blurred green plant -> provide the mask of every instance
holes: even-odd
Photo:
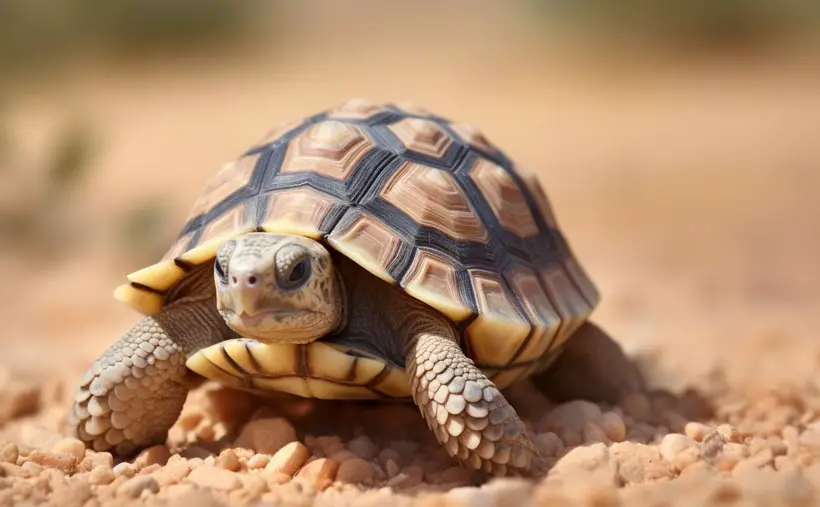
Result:
[[[11,145],[9,129],[4,120],[5,116],[4,111],[2,106],[0,106],[0,173],[7,167],[6,163],[11,151]]]
[[[67,122],[56,135],[52,146],[44,148],[48,151],[43,162],[38,163],[22,157],[4,124],[0,115],[0,132],[4,133],[0,147],[0,171],[3,175],[4,184],[0,192],[0,234],[9,241],[5,244],[23,247],[42,246],[48,251],[55,251],[52,247],[72,236],[64,225],[71,220],[71,199],[75,188],[81,183],[91,167],[96,148],[92,130],[88,124],[78,119]]]
[[[118,58],[122,56],[192,48],[223,48],[254,33],[255,28],[262,26],[270,27],[270,21],[275,21],[272,8],[277,3],[258,0],[120,0],[112,2],[100,0],[4,0],[0,4],[0,73],[43,67],[67,57],[82,53]]]
[[[91,230],[103,226],[84,214],[83,206],[77,206],[78,191],[91,175],[99,145],[93,128],[86,122],[78,118],[73,118],[62,125],[48,145],[43,147],[45,154],[39,163],[40,157],[23,157],[3,120],[2,110],[0,110],[0,172],[4,182],[0,189],[0,237],[4,238],[4,253],[19,252],[53,260],[67,255],[73,247],[90,240],[93,234],[106,234],[107,231]],[[132,263],[146,263],[162,256],[174,237],[166,222],[169,210],[164,199],[153,196],[127,212],[113,224],[114,246]]]
[[[117,246],[128,262],[135,265],[145,265],[155,262],[163,256],[168,248],[173,242],[176,231],[170,228],[167,220],[170,210],[166,200],[156,197],[145,201],[126,214],[118,228]]]
[[[63,127],[63,131],[58,134],[55,144],[51,152],[51,157],[47,164],[48,171],[47,175],[48,187],[51,191],[52,198],[58,198],[80,182],[89,169],[94,150],[93,137],[90,127],[86,124],[75,121]]]
[[[587,40],[603,39],[607,42],[645,43],[650,42],[666,45],[696,48],[720,49],[725,47],[756,46],[776,43],[797,37],[814,37],[820,34],[820,2],[815,0],[599,0],[527,0],[526,3],[540,13],[537,20],[548,23],[554,30]]]

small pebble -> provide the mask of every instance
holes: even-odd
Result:
[[[645,394],[638,392],[634,392],[629,394],[622,400],[621,404],[627,414],[635,420],[646,421],[651,417],[652,409],[650,400]]]
[[[241,481],[237,473],[217,467],[204,465],[192,470],[185,480],[203,488],[207,488],[224,491],[229,491],[241,487]]]
[[[112,469],[114,465],[113,454],[106,452],[98,452],[88,451],[83,459],[78,466],[79,471],[90,471],[97,467],[102,466]]]
[[[250,449],[258,453],[273,454],[286,445],[297,440],[295,429],[286,419],[279,417],[252,420],[245,425],[234,444],[235,446]]]
[[[217,461],[217,465],[222,468],[235,472],[239,471],[241,469],[241,465],[235,451],[229,448],[222,451],[219,455]]]
[[[163,445],[155,445],[140,452],[134,461],[134,465],[141,469],[157,464],[161,466],[165,465],[170,457],[171,454],[167,447]]]
[[[690,422],[685,425],[684,431],[685,435],[694,440],[700,443],[713,429],[701,423],[695,422]]]
[[[601,419],[602,413],[600,407],[593,403],[583,400],[576,400],[558,406],[548,413],[538,424],[539,432],[553,432],[563,436],[566,431],[570,431],[579,434],[583,431],[584,426],[588,423],[596,423]]]
[[[701,455],[709,462],[713,461],[721,452],[725,443],[720,433],[715,430],[712,430],[702,438],[701,445]]]
[[[410,488],[416,486],[422,482],[424,477],[423,469],[417,465],[412,465],[407,467],[406,467],[388,481],[387,485],[392,488]]]
[[[377,456],[378,449],[374,443],[366,436],[360,436],[349,441],[347,445],[348,449],[349,449],[361,458],[367,460],[371,460]]]
[[[53,468],[58,469],[67,474],[73,474],[79,461],[75,455],[64,453],[55,453],[45,452],[38,450],[34,450],[27,456],[27,460],[47,468]]]
[[[339,465],[336,476],[336,480],[343,482],[354,484],[368,484],[372,483],[375,477],[375,472],[373,466],[369,461],[356,457],[351,459],[346,460]]]
[[[610,452],[613,459],[618,465],[618,473],[624,484],[636,484],[674,477],[675,473],[670,463],[663,460],[657,447],[630,442],[623,442],[611,445]]]
[[[400,465],[403,462],[402,457],[398,452],[393,449],[386,448],[381,450],[378,456],[379,462],[386,466],[387,461],[391,460]]]
[[[256,454],[248,459],[247,464],[247,468],[251,470],[262,469],[266,467],[270,460],[270,456],[265,454]]]
[[[308,463],[297,472],[297,477],[311,480],[317,491],[321,491],[330,486],[336,477],[340,464],[332,459],[324,458],[319,458]]]
[[[736,443],[742,443],[742,436],[740,432],[735,428],[730,425],[726,424],[722,424],[717,427],[716,430],[721,436],[725,442]]]
[[[248,449],[240,447],[234,447],[233,450],[237,457],[241,460],[246,460],[250,458],[256,454],[252,449]]]
[[[143,491],[148,491],[151,493],[157,493],[159,490],[159,486],[153,477],[149,475],[139,475],[126,480],[117,490],[117,494],[135,498],[139,497]]]
[[[347,449],[341,439],[337,436],[320,436],[313,439],[313,444],[318,451],[324,456],[329,456]]]
[[[669,462],[676,471],[680,472],[698,461],[700,454],[699,444],[692,439],[682,434],[672,433],[666,435],[661,442],[659,446],[659,450],[662,458]]]
[[[583,430],[582,437],[585,444],[600,442],[605,443],[610,443],[610,441],[603,429],[595,424],[591,423],[586,423]]]
[[[39,476],[43,469],[43,466],[35,462],[31,461],[25,461],[22,465],[17,475],[22,478],[30,478]]]
[[[400,469],[397,463],[392,459],[388,459],[384,466],[385,471],[388,478],[391,478],[395,476],[399,473]]]
[[[265,468],[265,472],[269,474],[276,473],[283,473],[292,476],[303,466],[310,456],[309,452],[303,443],[296,441],[287,444],[275,453],[270,459]]]
[[[116,477],[112,469],[106,466],[102,465],[96,467],[89,472],[88,477],[88,482],[93,485],[104,485],[109,484],[114,481]]]
[[[685,435],[673,433],[665,435],[659,446],[659,450],[663,458],[667,460],[671,460],[680,453],[691,447],[697,446],[697,442]]]
[[[608,439],[613,442],[620,442],[624,440],[626,436],[626,427],[623,419],[619,414],[610,411],[603,414],[598,424],[605,434]]]
[[[16,464],[19,455],[19,451],[17,446],[13,443],[5,443],[0,450],[0,462]]]
[[[173,455],[168,461],[164,467],[152,473],[152,474],[160,485],[164,487],[165,486],[179,483],[189,474],[190,470],[188,461],[178,455]]]
[[[137,468],[131,463],[126,462],[122,462],[113,467],[114,473],[119,476],[129,477],[133,477],[137,472]]]
[[[79,462],[85,457],[86,449],[84,443],[79,440],[72,438],[65,438],[58,441],[52,448],[52,452],[58,454],[67,454],[72,456]]]
[[[342,462],[352,459],[362,459],[357,455],[348,449],[344,449],[329,456],[332,459],[341,463]]]

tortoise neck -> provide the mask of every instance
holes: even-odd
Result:
[[[229,338],[238,337],[236,333],[228,327],[216,309],[216,300],[211,263],[206,263],[193,268],[166,296],[166,304],[160,313],[153,317],[170,335],[176,336],[184,346],[186,354]]]
[[[433,335],[459,343],[459,335],[453,323],[431,307],[411,296],[399,287],[379,279],[347,258],[340,258],[337,264],[341,273],[345,290],[346,315],[347,325],[331,340],[380,357],[391,359],[396,364],[403,367],[408,353],[421,335]]]
[[[209,261],[201,264],[196,265],[177,283],[168,291],[165,297],[165,304],[168,305],[176,304],[179,300],[187,299],[191,297],[214,296],[215,292],[213,273],[213,261]]]
[[[348,291],[348,285],[345,280],[341,267],[334,264],[334,279],[337,286],[336,288],[338,295],[338,311],[337,320],[330,334],[335,335],[341,332],[347,327],[348,323],[350,300],[350,294]]]

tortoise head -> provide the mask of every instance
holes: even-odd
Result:
[[[214,264],[214,272],[218,310],[228,326],[241,335],[269,343],[305,343],[318,339],[339,327],[343,318],[344,298],[342,283],[336,272],[329,251],[318,242],[302,236],[276,233],[250,233],[225,242],[218,250]]]

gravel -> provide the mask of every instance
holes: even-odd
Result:
[[[315,401],[306,409],[303,400],[286,400],[270,403],[209,384],[193,392],[166,444],[148,448],[129,460],[118,460],[109,453],[86,450],[79,441],[64,437],[60,430],[68,398],[58,397],[33,412],[19,412],[0,431],[0,505],[248,505],[451,505],[455,506],[562,505],[812,505],[820,502],[820,396],[782,387],[744,399],[728,392],[673,394],[662,390],[630,393],[614,404],[579,400],[556,404],[527,383],[510,389],[510,397],[531,406],[547,407],[541,415],[525,421],[536,434],[536,443],[553,465],[547,476],[538,480],[507,478],[488,480],[457,465],[438,446],[412,405]],[[0,393],[13,406],[24,406],[13,396],[40,397],[38,384]],[[31,428],[36,426],[35,439],[48,445],[31,445]]]

